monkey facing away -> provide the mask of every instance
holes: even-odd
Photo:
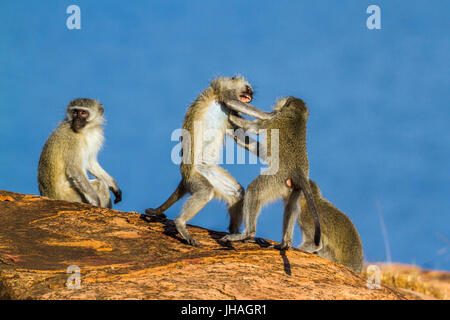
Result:
[[[182,158],[180,169],[182,179],[178,186],[166,202],[156,209],[146,209],[147,215],[156,215],[161,214],[187,193],[191,195],[186,201],[180,214],[174,221],[178,232],[191,245],[198,245],[186,228],[186,223],[190,220],[210,201],[214,198],[223,199],[227,204],[230,217],[229,232],[238,233],[242,220],[242,203],[244,191],[241,185],[224,169],[218,166],[217,162],[224,140],[227,129],[233,128],[228,118],[230,112],[244,112],[250,115],[262,118],[269,118],[268,114],[246,104],[253,100],[253,90],[245,78],[241,76],[230,77],[220,77],[213,80],[210,84],[189,107],[186,113],[182,127],[184,132],[182,136]],[[233,108],[227,108],[224,101],[237,100]]]
[[[95,206],[112,208],[109,190],[115,194],[115,204],[122,200],[122,193],[116,182],[98,163],[97,156],[104,140],[103,131],[103,106],[96,100],[85,98],[79,98],[70,102],[66,109],[66,119],[62,121],[49,137],[41,153],[38,169],[38,183],[40,194],[53,199],[87,203]],[[87,172],[93,175],[97,179],[89,180]]]
[[[267,132],[267,145],[264,149],[268,152],[273,152],[273,145],[278,142],[279,152],[278,158],[271,156],[271,162],[278,161],[278,171],[273,174],[261,174],[249,184],[245,194],[243,206],[243,214],[246,228],[242,234],[230,234],[222,238],[223,241],[235,241],[251,239],[255,237],[257,219],[263,205],[281,198],[284,200],[283,232],[282,241],[276,247],[283,250],[289,248],[292,243],[293,232],[300,210],[298,203],[305,196],[308,205],[314,221],[314,242],[318,247],[320,243],[320,223],[317,211],[308,181],[309,167],[306,149],[306,126],[308,115],[308,110],[304,102],[300,98],[288,97],[278,101],[270,118],[266,119],[249,120],[230,114],[230,121],[236,126],[253,133],[258,134],[261,129],[278,130],[279,134],[278,141],[272,141],[272,135]],[[295,189],[287,187],[286,182],[289,178],[300,187]],[[245,146],[255,154],[257,144]],[[226,104],[230,106],[236,102],[232,101]],[[259,154],[260,158],[267,156]]]
[[[321,248],[317,250],[313,242],[314,232],[314,222],[311,214],[306,202],[302,199],[301,206],[301,212],[298,219],[302,234],[302,243],[298,248],[304,251],[316,253],[322,257],[347,266],[356,272],[360,273],[363,266],[363,249],[359,234],[349,217],[339,210],[333,204],[323,197],[318,186],[314,181],[310,180],[310,184],[314,199],[319,213],[322,231]]]

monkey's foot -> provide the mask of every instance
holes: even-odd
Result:
[[[187,243],[188,244],[194,246],[198,246],[198,244],[190,234],[187,229],[186,226],[186,224],[181,220],[180,222],[180,218],[176,218],[174,221],[175,225],[176,228],[179,233],[184,239]]]
[[[166,218],[166,215],[163,213],[158,212],[155,210],[151,208],[149,208],[145,210],[145,214],[144,214],[145,216],[154,217]]]
[[[304,242],[297,248],[305,252],[316,254],[322,249],[322,244],[321,244],[318,246],[317,246],[311,241],[312,242],[306,241],[308,242]]]
[[[246,234],[229,234],[220,239],[220,241],[225,242],[232,241],[230,242],[237,241],[241,241],[246,240],[254,238],[253,237]]]
[[[287,250],[291,247],[291,244],[287,242],[282,242],[282,243],[275,245],[274,246],[275,249],[280,250],[282,251]]]
[[[272,245],[269,242],[262,238],[255,238],[257,237],[249,239],[244,240],[244,242],[249,243],[253,243],[257,244],[261,246],[268,247]]]
[[[191,237],[190,237],[186,239],[185,237],[185,241],[188,242],[186,243],[193,246],[197,246],[196,247],[200,245]]]

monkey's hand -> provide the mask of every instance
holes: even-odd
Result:
[[[111,188],[110,189],[113,193],[115,197],[114,204],[116,204],[122,200],[122,192],[120,188],[115,189]]]

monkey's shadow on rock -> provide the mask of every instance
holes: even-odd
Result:
[[[188,245],[187,241],[179,235],[174,222],[166,218],[164,214],[159,215],[155,215],[141,214],[140,218],[145,221],[149,223],[161,223],[164,225],[164,229],[163,234],[164,234],[174,239],[183,243],[184,244]],[[223,247],[221,250],[236,250],[231,243],[226,243],[219,240],[227,234],[213,231],[211,230],[207,230],[212,239],[216,241],[216,243]]]
[[[288,258],[287,258],[285,250],[280,250],[280,254],[282,258],[283,262],[284,268],[285,273],[290,276],[292,274],[291,271],[291,265]]]
[[[164,234],[172,238],[185,244],[187,244],[186,240],[180,237],[176,228],[175,223],[171,220],[167,219],[165,215],[158,215],[152,216],[144,214],[141,214],[140,218],[145,221],[149,223],[162,223],[164,226]],[[232,244],[232,242],[226,242],[220,240],[228,233],[223,232],[218,232],[210,230],[207,230],[211,238],[218,244],[222,247],[220,250],[236,250]],[[287,258],[285,250],[280,250],[280,254],[282,258],[285,273],[290,276],[292,274],[291,269],[291,265],[288,258]],[[257,244],[261,247],[266,248],[272,245],[263,239],[255,238],[251,243]]]
[[[164,214],[159,215],[155,215],[141,214],[140,218],[148,223],[161,223],[164,225],[164,229],[163,234],[164,234],[172,238],[185,244],[188,244],[185,239],[179,236],[179,234],[173,221],[166,218]],[[236,250],[232,244],[232,242],[225,242],[220,240],[228,233],[223,232],[219,232],[210,230],[207,230],[211,238],[218,244],[222,247],[220,250]],[[265,248],[270,246],[269,242],[261,241],[255,241],[254,243],[258,244],[261,247]]]
[[[156,215],[152,216],[145,214],[141,214],[140,218],[146,222],[151,223],[161,223],[164,225],[164,229],[163,234],[164,234],[172,238],[185,244],[187,244],[186,240],[180,237],[176,228],[175,223],[171,220],[167,219],[165,215]]]

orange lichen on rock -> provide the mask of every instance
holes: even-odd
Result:
[[[0,195],[0,201],[8,201],[13,202],[14,200],[15,199],[10,196]]]
[[[345,267],[311,254],[296,250],[281,252],[272,248],[249,243],[222,244],[219,240],[225,233],[189,226],[199,243],[199,247],[188,246],[178,234],[172,220],[159,217],[144,220],[140,214],[93,207],[82,203],[73,203],[1,191],[0,199],[13,199],[0,202],[0,211],[2,215],[2,227],[0,231],[0,298],[21,299],[277,299],[405,299],[405,295],[398,291],[384,286],[378,291],[367,288],[365,276],[357,274]],[[77,290],[66,289],[67,269],[70,265],[80,267],[81,288]]]

